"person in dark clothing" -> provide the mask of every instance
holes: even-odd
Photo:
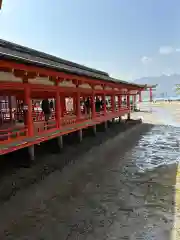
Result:
[[[124,106],[128,105],[127,104],[126,98],[124,98],[123,103]]]
[[[54,103],[52,99],[50,102],[50,109],[53,110],[54,108]]]
[[[89,96],[85,102],[85,105],[87,114],[91,113],[90,112],[90,99]]]
[[[96,104],[95,102],[96,108],[96,112],[100,112],[101,106],[101,102],[99,98],[97,96],[96,100]]]
[[[48,99],[44,99],[42,102],[42,106],[41,107],[45,116],[45,121],[48,121],[50,117],[51,113],[50,104]]]

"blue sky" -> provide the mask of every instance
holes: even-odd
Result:
[[[167,74],[180,73],[180,0],[90,0],[92,1],[83,0],[3,0],[3,6],[0,15],[0,38],[8,40],[50,53],[66,59],[109,72],[112,76],[127,80],[130,80],[146,76],[155,76],[163,74]]]

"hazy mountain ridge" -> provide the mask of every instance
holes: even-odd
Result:
[[[142,84],[150,84],[155,85],[153,84],[158,84],[156,90],[153,95],[155,96],[153,97],[176,97],[177,95],[175,88],[176,84],[180,84],[180,75],[178,74],[175,74],[171,75],[162,75],[158,77],[145,77],[138,79],[137,79],[133,82],[137,83]]]

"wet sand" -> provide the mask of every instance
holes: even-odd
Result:
[[[7,173],[3,173],[1,179],[0,198],[1,202],[0,209],[0,239],[60,239],[64,240],[119,239],[146,239],[171,240],[180,239],[179,230],[179,183],[178,172],[179,144],[180,129],[178,127],[165,125],[164,120],[159,117],[158,113],[133,113],[134,118],[142,116],[145,123],[124,131],[117,123],[106,133],[101,133],[95,138],[85,138],[81,144],[81,153],[78,154],[80,145],[71,146],[66,153],[58,155],[50,155],[50,159],[42,157],[40,163],[30,169],[13,169],[11,177],[7,178]],[[69,161],[69,166],[62,168],[61,161]],[[12,196],[13,188],[16,195]],[[15,186],[11,188],[13,182]],[[41,176],[42,180],[37,175]]]
[[[160,107],[167,111],[172,117],[174,121],[177,121],[175,122],[180,123],[180,102],[174,102],[168,103],[168,102],[166,103],[154,104],[154,106]]]

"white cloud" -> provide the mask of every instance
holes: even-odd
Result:
[[[159,53],[163,55],[168,55],[174,52],[174,51],[173,47],[169,46],[161,46],[159,49]]]
[[[145,56],[144,55],[141,59],[141,61],[143,64],[147,64],[151,62],[152,60],[152,58]]]

